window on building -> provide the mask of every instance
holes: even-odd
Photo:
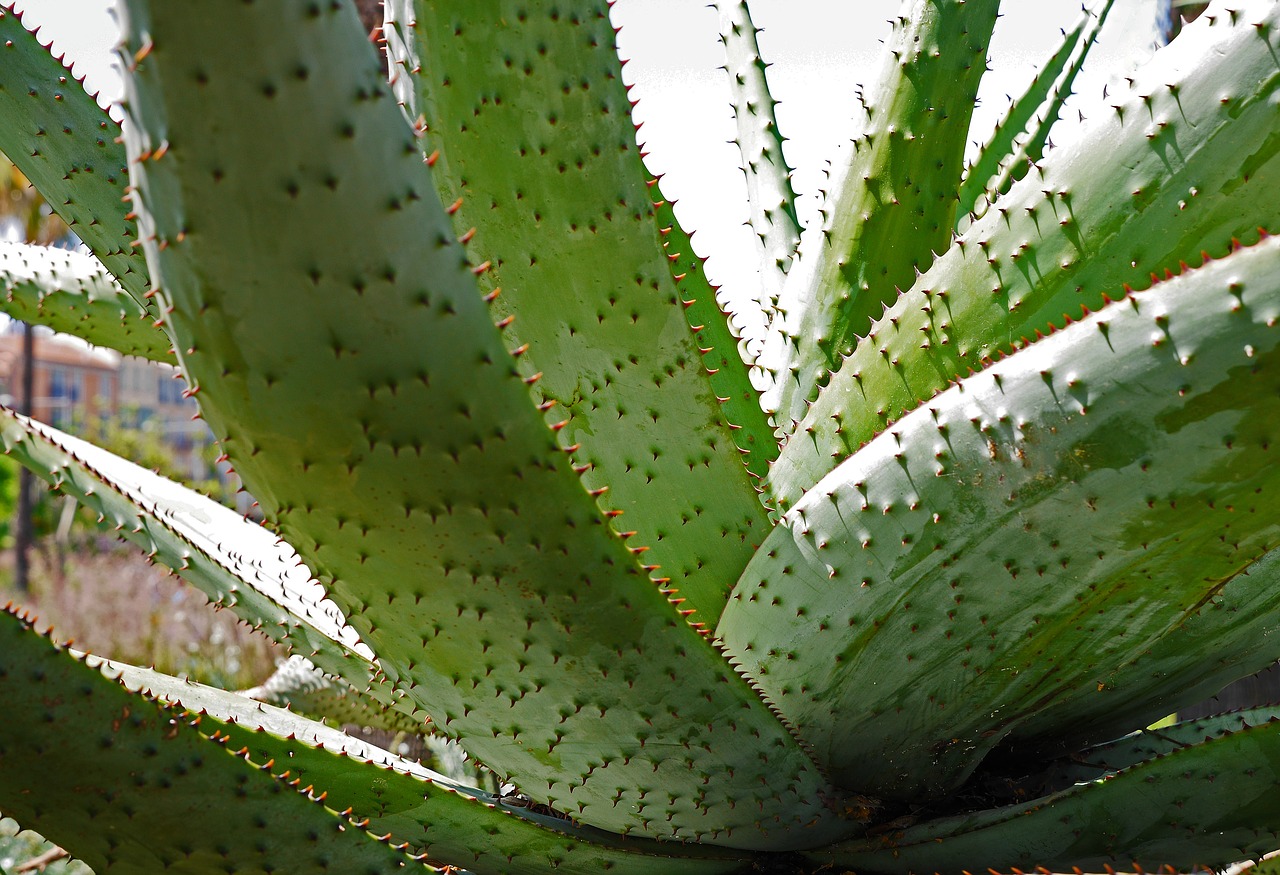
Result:
[[[75,413],[74,409],[83,396],[84,381],[82,373],[73,369],[62,367],[52,367],[50,371],[49,398],[50,413],[53,424],[63,427],[70,423]]]
[[[115,376],[111,374],[99,374],[97,381],[97,392],[96,403],[101,408],[105,408],[110,407],[114,395],[115,385]]]
[[[158,394],[159,402],[163,405],[180,405],[184,403],[183,393],[186,388],[185,382],[179,379],[175,379],[166,374],[158,377]]]

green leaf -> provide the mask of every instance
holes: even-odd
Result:
[[[773,377],[764,402],[783,435],[788,435],[831,374],[879,316],[951,240],[965,145],[979,83],[986,68],[986,50],[998,12],[999,0],[911,0],[894,20],[879,84],[871,98],[863,101],[867,116],[864,133],[846,151],[834,174],[835,182],[823,208],[821,234],[811,234],[789,276],[759,362]]]
[[[1052,706],[1058,733],[1070,735],[1076,708],[1088,708],[1113,671],[1139,657],[1212,599],[1235,574],[1280,543],[1280,481],[1272,459],[1272,426],[1280,416],[1280,238],[1273,238],[1111,306],[967,379],[895,424],[813,487],[785,516],[736,587],[717,633],[809,742],[838,783],[877,796],[914,801],[954,791],[1001,740]]]
[[[262,527],[202,495],[72,436],[0,407],[0,434],[5,452],[58,490],[99,514],[124,539],[140,547],[152,560],[169,568],[204,593],[214,605],[227,608],[249,624],[325,669],[383,702],[413,711],[378,673],[367,648],[307,572],[292,549]]]
[[[796,196],[790,181],[792,170],[787,164],[782,148],[784,140],[777,125],[774,100],[769,90],[766,68],[757,43],[757,31],[745,0],[716,0],[720,21],[720,38],[725,48],[725,65],[737,131],[736,139],[747,184],[749,223],[757,239],[762,287],[755,294],[768,316],[773,314],[799,243],[801,229],[795,206]]]
[[[4,293],[0,310],[16,319],[73,335],[96,345],[114,349],[122,353],[170,363],[174,361],[170,342],[164,332],[153,325],[151,316],[128,294],[121,289],[97,260],[76,252],[4,241],[0,241],[0,288]]]
[[[1183,750],[1205,741],[1280,719],[1280,705],[1266,705],[1177,723],[1157,729],[1146,729],[1075,753],[1060,778],[1073,784],[1093,781],[1139,764]]]
[[[236,756],[195,729],[201,718],[179,708],[166,706],[127,691],[37,633],[11,612],[0,611],[0,700],[25,719],[0,721],[0,808],[19,821],[33,826],[97,871],[134,875],[164,871],[199,873],[380,873],[419,866],[402,852],[378,841],[350,821],[277,780],[269,766]]]
[[[444,733],[535,800],[612,831],[744,846],[813,844],[854,831],[821,800],[829,788],[791,734],[703,636],[686,624],[605,520],[532,400],[437,197],[416,140],[380,79],[377,60],[349,5],[319,7],[302,0],[268,4],[128,3],[127,51],[150,49],[127,84],[131,173],[147,251],[184,368],[205,415],[245,483],[371,648],[391,682],[404,685]],[[241,206],[248,197],[258,206],[249,222]],[[290,33],[287,52],[275,40]]]
[[[776,506],[786,508],[833,466],[905,413],[961,377],[1030,338],[1123,294],[1125,287],[1146,288],[1155,272],[1203,262],[1203,253],[1225,255],[1235,237],[1247,243],[1258,240],[1257,226],[1280,226],[1280,200],[1269,195],[1280,186],[1280,134],[1275,125],[1275,102],[1280,91],[1280,7],[1255,2],[1230,15],[1197,22],[1135,75],[1133,85],[1087,112],[1095,124],[1075,144],[1058,149],[987,212],[880,318],[808,412],[771,471],[765,486]]]
[[[703,366],[663,249],[658,220],[631,118],[606,0],[542,8],[518,1],[442,5],[405,0],[391,5],[388,46],[400,97],[413,119],[421,114],[441,202],[458,206],[453,219],[473,263],[489,265],[481,276],[482,289],[496,295],[494,311],[504,321],[508,349],[518,349],[521,372],[531,383],[575,465],[587,467],[582,478],[619,532],[630,532],[630,545],[647,549],[645,558],[704,622],[713,625],[735,580],[768,529],[768,518]]]
[[[960,187],[957,226],[977,209],[983,212],[997,196],[1006,192],[1012,183],[1026,175],[1028,168],[1042,158],[1050,131],[1058,121],[1063,104],[1072,93],[1072,86],[1113,5],[1113,0],[1101,0],[1096,11],[1082,7],[1081,15],[1070,31],[1064,31],[1062,41],[1045,64],[1041,66],[1023,94],[1013,102],[990,138],[966,173]]]
[[[1212,697],[1232,681],[1255,674],[1278,661],[1280,650],[1274,643],[1280,627],[1280,554],[1280,550],[1273,550],[1261,558],[1209,583],[1212,590],[1210,597],[1159,640],[1099,680],[1098,694],[1085,700],[1055,705],[1016,728],[1009,741],[1014,751],[1040,754],[1068,751],[1105,740]]]
[[[155,319],[159,316],[146,297],[151,284],[144,256],[136,244],[137,230],[125,204],[127,179],[125,150],[121,140],[120,125],[101,109],[75,76],[24,28],[19,14],[0,6],[0,115],[6,122],[0,126],[0,151],[16,165],[74,232],[92,250],[130,296]]]
[[[734,441],[742,453],[747,470],[756,478],[763,479],[777,455],[779,448],[768,420],[760,404],[760,393],[751,382],[749,372],[740,353],[740,339],[734,335],[728,314],[721,309],[716,297],[716,288],[711,285],[703,269],[703,260],[694,250],[690,235],[686,234],[676,218],[672,203],[664,199],[655,179],[651,187],[658,198],[655,207],[665,250],[685,314],[689,322],[726,422],[733,431]]]
[[[1026,803],[942,818],[813,855],[814,861],[863,873],[931,872],[960,875],[961,871],[1066,870],[1102,871],[1106,866],[1154,871],[1169,865],[1176,871],[1222,868],[1239,860],[1255,858],[1280,846],[1280,795],[1274,791],[1280,776],[1280,723],[1273,718],[1266,724],[1237,729],[1133,766],[1113,776],[1077,786]]]
[[[463,865],[472,873],[541,873],[551,864],[563,873],[650,873],[659,865],[664,873],[721,873],[740,867],[743,861],[728,851],[615,836],[562,818],[539,814],[519,805],[520,799],[499,797],[467,786],[320,723],[246,697],[113,661],[103,667],[128,689],[199,715],[198,732],[257,763],[274,762],[279,777],[322,798],[329,809],[348,811],[376,835],[390,834],[394,843],[408,841],[414,850],[444,864]]]
[[[242,695],[272,705],[284,707],[335,726],[348,724],[395,733],[402,732],[420,734],[428,731],[424,720],[393,709],[367,696],[347,682],[324,673],[305,657],[294,655],[277,667],[275,671],[259,685],[242,691]]]

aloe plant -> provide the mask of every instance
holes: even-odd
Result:
[[[750,11],[732,0],[719,4],[761,283],[736,299],[759,302],[769,335],[749,362],[660,184],[644,170],[606,2],[386,3],[388,79],[349,2],[124,2],[124,126],[115,123],[9,10],[0,15],[0,145],[95,255],[0,247],[8,311],[126,353],[178,363],[229,460],[261,506],[265,527],[69,435],[6,411],[1,429],[7,451],[224,608],[291,648],[293,676],[252,691],[295,710],[74,652],[16,610],[0,615],[0,808],[102,872],[375,872],[432,866],[480,872],[912,872],[1220,865],[1280,848],[1280,711],[1270,707],[1151,731],[1143,727],[1280,658],[1276,431],[1280,418],[1280,201],[1280,8],[1263,1],[1215,5],[1119,88],[1082,106],[1089,125],[1073,145],[1051,149],[1047,133],[1110,4],[1089,11],[971,164],[963,156],[998,2],[909,0],[893,23],[880,84],[861,93],[865,130],[835,165],[819,225],[802,230]],[[469,786],[341,733],[323,718],[417,729],[457,745],[501,780],[505,794]]]

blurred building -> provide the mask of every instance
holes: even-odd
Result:
[[[121,423],[128,427],[153,431],[169,446],[179,452],[187,452],[210,441],[209,430],[203,421],[195,418],[198,409],[195,401],[184,394],[188,387],[175,366],[125,356],[118,363],[118,413]]]
[[[117,373],[119,358],[115,353],[95,349],[77,341],[38,331],[34,338],[34,357],[32,416],[39,420],[64,429],[89,418],[102,419],[114,416],[118,409],[118,388]],[[21,387],[23,367],[21,324],[13,323],[14,329],[0,334],[0,402],[10,407],[16,406]]]

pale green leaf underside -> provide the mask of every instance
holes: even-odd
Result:
[[[1125,286],[1147,288],[1154,273],[1226,253],[1234,236],[1247,243],[1258,240],[1257,227],[1280,227],[1280,144],[1275,105],[1280,87],[1280,7],[1263,1],[1195,23],[1135,75],[1133,85],[1086,110],[1093,124],[1073,146],[1060,148],[1007,194],[894,303],[837,371],[781,453],[765,485],[773,502],[784,508],[888,424],[961,377],[1039,333],[1124,294]]]
[[[1280,545],[1280,482],[1272,456],[1271,431],[1280,411],[1280,238],[1272,238],[1105,309],[961,382],[902,420],[820,481],[790,510],[747,568],[716,631],[844,785],[903,801],[947,794],[963,783],[1000,741],[1039,716],[1041,737],[1072,733],[1076,706],[1088,708],[1112,674],[1180,627],[1262,554]],[[1238,579],[1239,587],[1274,586],[1273,576]]]
[[[174,359],[169,339],[137,301],[121,288],[96,259],[77,252],[0,240],[0,310],[12,318],[76,336],[95,345],[156,361],[172,363]]]
[[[295,654],[280,664],[273,673],[256,686],[240,691],[242,695],[272,705],[286,708],[332,726],[355,725],[361,727],[395,733],[424,734],[428,732],[425,715],[412,716],[364,694],[344,680],[324,673],[305,657]]]
[[[268,531],[209,498],[71,435],[0,408],[0,432],[6,452],[56,489],[96,512],[123,538],[203,592],[213,602],[360,690],[367,690],[387,707],[393,704],[413,710],[378,674],[370,653],[336,607],[312,579],[292,549]]]

